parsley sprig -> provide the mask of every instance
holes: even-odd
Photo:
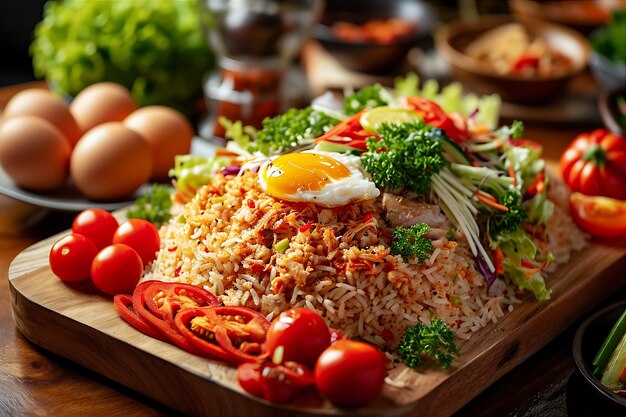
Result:
[[[393,239],[390,252],[394,255],[401,255],[406,262],[409,256],[415,255],[419,263],[423,262],[431,255],[434,250],[431,240],[423,237],[431,229],[426,223],[420,223],[407,228],[401,226],[395,227],[392,233]]]
[[[410,367],[415,367],[424,363],[424,356],[428,356],[438,361],[443,369],[448,368],[452,362],[460,353],[459,349],[456,342],[456,335],[452,329],[439,317],[432,321],[430,326],[423,323],[413,326],[408,327],[400,342],[397,352],[403,360],[406,365]]]

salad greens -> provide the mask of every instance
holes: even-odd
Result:
[[[227,157],[218,156],[211,158],[207,158],[191,155],[179,155],[175,157],[174,167],[169,172],[169,176],[175,179],[177,190],[187,192],[195,192],[196,189],[210,182],[214,177],[216,172],[229,165],[231,158]]]
[[[191,102],[201,94],[202,77],[214,65],[214,55],[207,46],[200,28],[196,0],[167,0],[99,1],[66,0],[47,2],[43,19],[36,27],[33,41],[30,48],[35,74],[40,77],[45,77],[53,90],[64,95],[74,96],[87,86],[100,81],[112,81],[128,87],[139,105],[160,104],[171,106],[185,112],[189,111]]]
[[[353,115],[364,109],[369,109],[388,105],[392,100],[392,98],[388,91],[379,84],[375,84],[370,86],[365,87],[358,91],[344,98],[344,112],[348,115]]]
[[[411,367],[415,367],[424,363],[424,355],[428,356],[438,361],[443,369],[449,368],[454,358],[458,356],[460,352],[457,343],[457,337],[453,330],[440,318],[435,318],[429,326],[423,323],[408,327],[400,342],[397,351],[399,355],[407,366]]]
[[[160,184],[154,183],[151,188],[134,202],[126,214],[127,218],[139,218],[144,219],[158,226],[168,221],[171,217],[170,210],[172,206],[172,197],[169,185]]]

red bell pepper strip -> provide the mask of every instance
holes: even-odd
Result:
[[[445,113],[438,104],[422,97],[413,96],[406,98],[406,103],[408,107],[416,110],[426,124],[443,130],[447,136],[456,142],[461,143],[468,139],[469,136],[466,125],[459,127],[455,124],[454,120]]]
[[[314,140],[315,143],[326,141],[345,145],[356,149],[367,150],[366,139],[370,137],[380,138],[377,135],[367,131],[361,126],[360,121],[361,115],[368,110],[363,110],[349,118],[340,122],[325,133]]]

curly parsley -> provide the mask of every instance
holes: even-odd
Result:
[[[419,263],[423,262],[431,255],[434,250],[431,240],[423,237],[431,229],[426,223],[420,223],[407,228],[400,226],[394,228],[392,235],[393,239],[390,252],[394,255],[401,255],[406,262],[409,256],[415,255]]]
[[[424,363],[424,355],[428,356],[438,361],[443,369],[448,368],[452,362],[460,353],[459,349],[456,342],[456,335],[452,329],[440,317],[432,321],[430,326],[422,323],[417,325],[408,327],[400,342],[397,351],[399,355],[407,366],[411,367],[415,367]]]

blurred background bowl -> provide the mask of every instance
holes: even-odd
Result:
[[[575,362],[577,367],[587,382],[603,396],[608,399],[616,405],[626,407],[626,398],[620,396],[603,386],[600,382],[593,374],[594,367],[592,361],[617,320],[620,316],[626,307],[626,301],[622,301],[611,305],[593,314],[582,323],[578,329],[575,335],[572,349]]]
[[[568,26],[586,34],[603,25],[609,22],[611,15],[611,10],[622,6],[626,6],[626,0],[559,0],[545,1],[523,0],[509,0],[509,6],[513,14],[517,16],[533,18],[539,20],[544,20]]]
[[[457,20],[440,27],[435,34],[435,44],[438,52],[450,65],[456,78],[475,92],[482,94],[498,93],[504,101],[522,103],[533,103],[555,99],[566,89],[570,80],[585,69],[588,61],[590,47],[586,38],[576,31],[563,26],[530,19],[515,20],[509,16],[486,15],[470,21]],[[570,60],[571,64],[566,72],[542,77],[528,78],[513,74],[500,74],[491,67],[465,54],[465,49],[485,32],[514,21],[519,21],[532,36],[543,38],[551,49],[563,54]]]
[[[626,136],[626,86],[620,90],[610,91],[601,91],[598,97],[598,107],[601,118],[606,129],[614,133],[622,136]],[[619,104],[621,100],[623,104]],[[621,106],[625,108],[620,108]]]
[[[603,90],[609,91],[613,91],[625,88],[626,86],[626,66],[622,63],[612,61],[601,54],[592,50],[591,52],[589,65],[594,77]]]
[[[400,66],[404,61],[409,50],[414,47],[427,47],[432,41],[430,37],[437,19],[434,9],[426,2],[415,0],[335,0],[326,2],[326,7],[322,18],[314,31],[314,38],[339,62],[345,67],[355,71],[373,73],[380,73],[392,70]],[[395,18],[409,22],[414,26],[414,30],[411,34],[401,37],[390,43],[385,44],[368,41],[348,41],[338,38],[333,31],[333,25],[339,22],[345,22],[361,25],[374,19],[383,20]]]

